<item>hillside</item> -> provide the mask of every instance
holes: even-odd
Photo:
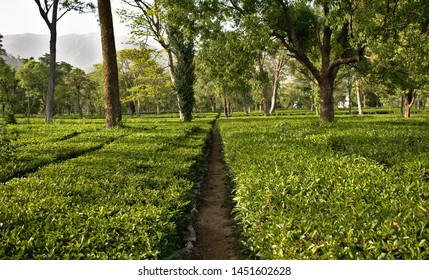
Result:
[[[102,61],[101,50],[101,43],[99,33],[89,33],[87,34],[74,34],[59,36],[57,44],[57,61],[64,61],[71,64],[76,67],[83,69],[87,71],[91,69],[93,65]],[[32,34],[28,33],[27,34],[9,35],[4,35],[3,42],[4,47],[8,53],[16,57],[25,58],[33,57],[36,58],[40,57],[44,54],[49,52],[49,35]],[[132,47],[132,45],[126,44],[129,38],[123,37],[116,38],[118,50]]]

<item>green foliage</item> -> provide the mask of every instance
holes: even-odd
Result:
[[[87,121],[65,120],[60,124],[43,125],[37,124],[17,126],[23,132],[18,144],[31,147],[33,143],[49,142],[46,146],[56,151],[56,145],[63,146],[60,150],[76,149],[90,142],[104,142],[103,147],[88,153],[47,165],[23,178],[13,178],[0,186],[0,259],[156,259],[171,256],[179,250],[181,233],[189,221],[194,201],[191,190],[195,187],[198,177],[202,175],[205,148],[213,117],[197,119],[191,123],[184,123],[168,118],[146,118],[143,124],[141,120],[129,119],[124,127],[105,131],[102,120]],[[21,149],[16,153],[25,153],[28,149]],[[60,143],[69,142],[69,147]]]
[[[429,220],[428,183],[429,157],[426,116],[414,121],[400,121],[391,116],[372,116],[363,118],[351,117],[339,117],[339,122],[329,125],[319,125],[315,117],[306,117],[259,119],[261,118],[221,120],[220,125],[223,140],[226,163],[230,166],[235,185],[234,191],[235,213],[241,228],[243,245],[253,256],[268,259],[429,259]]]
[[[17,86],[17,81],[15,78],[15,72],[10,66],[6,64],[4,60],[0,57],[0,103],[7,104],[9,108],[13,107],[14,103],[15,95],[14,97],[15,90]],[[14,111],[10,112],[11,113]]]
[[[2,167],[8,162],[14,159],[15,157],[15,146],[13,142],[11,141],[15,140],[15,135],[9,133],[7,129],[7,128],[2,125],[0,127],[0,167]]]
[[[5,55],[6,53],[6,52],[3,47],[2,41],[3,39],[3,35],[0,34],[0,55]]]
[[[174,72],[174,88],[177,93],[179,104],[179,108],[182,114],[184,121],[192,121],[192,113],[195,102],[194,91],[195,76],[194,53],[194,46],[193,37],[185,37],[184,31],[174,26],[170,26],[168,30],[168,36],[174,55],[175,53],[177,59]]]
[[[19,85],[25,90],[25,94],[28,111],[27,113],[33,112],[37,112],[41,109],[43,100],[48,88],[49,67],[41,61],[36,61],[33,59],[29,59],[24,65],[23,67],[18,69],[16,75],[19,81]]]
[[[4,121],[3,119],[4,124],[17,124],[17,121],[14,114],[13,113],[9,113],[4,116]]]

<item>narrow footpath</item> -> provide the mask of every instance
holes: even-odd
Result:
[[[202,260],[228,260],[237,259],[239,255],[237,251],[234,247],[235,245],[234,228],[235,224],[231,214],[231,210],[229,206],[230,195],[229,190],[224,181],[224,175],[226,171],[226,165],[222,157],[222,148],[219,130],[216,123],[212,133],[211,145],[208,160],[208,169],[204,178],[201,190],[201,194],[197,204],[197,213],[194,218],[194,225],[196,233],[196,243],[190,257],[191,259]]]

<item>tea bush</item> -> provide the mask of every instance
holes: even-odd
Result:
[[[191,216],[194,198],[191,192],[203,169],[200,165],[205,156],[207,140],[212,126],[213,118],[197,119],[189,124],[170,119],[152,119],[139,119],[127,121],[125,129],[101,130],[83,131],[76,135],[61,141],[60,133],[53,136],[41,135],[53,140],[47,141],[46,152],[50,149],[56,158],[58,151],[78,148],[85,149],[91,144],[103,143],[102,148],[59,162],[48,164],[24,178],[15,178],[0,185],[0,259],[152,259],[177,257],[180,246],[180,237]],[[29,136],[26,144],[30,148],[34,144]],[[64,136],[75,130],[73,126]],[[64,146],[62,142],[71,143]]]
[[[219,120],[223,141],[225,158],[234,181],[235,214],[241,229],[243,247],[254,257],[269,259],[429,259],[429,123],[427,117],[413,120],[399,120],[392,116],[368,116],[363,118],[350,116],[339,118],[338,123],[323,126],[314,117],[290,118],[285,117]]]

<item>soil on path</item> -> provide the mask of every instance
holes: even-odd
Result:
[[[196,243],[190,257],[191,259],[210,260],[228,260],[237,259],[239,254],[235,248],[234,228],[235,224],[231,214],[231,209],[229,206],[230,194],[229,190],[224,181],[224,177],[226,170],[226,165],[222,157],[222,149],[221,140],[218,127],[216,123],[212,133],[212,137],[208,161],[208,169],[204,178],[201,190],[201,194],[197,204],[197,213],[194,218],[194,225],[196,232]]]

